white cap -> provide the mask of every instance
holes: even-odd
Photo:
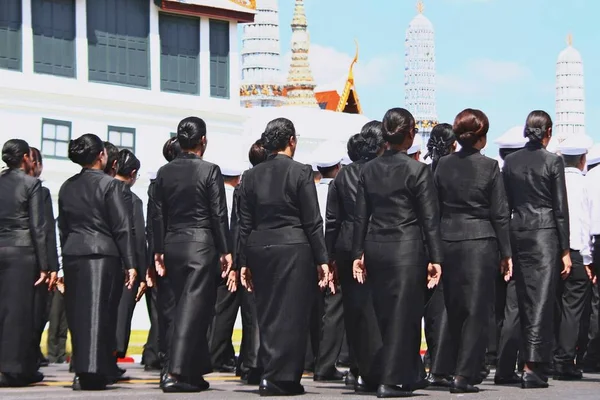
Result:
[[[524,126],[517,126],[510,129],[498,138],[493,142],[501,149],[519,149],[525,147],[528,141],[528,139],[524,137]]]
[[[156,179],[157,173],[156,171],[150,171],[152,172],[148,172],[148,178],[149,180],[153,180]]]
[[[326,168],[335,166],[341,163],[343,158],[343,154],[341,151],[342,144],[337,142],[327,141],[320,145],[315,151],[312,156],[313,160],[313,165],[318,168]]]
[[[588,166],[600,163],[600,144],[596,144],[588,151],[587,158],[587,164]]]
[[[341,163],[343,166],[348,165],[352,163],[352,161],[347,154],[342,158]]]
[[[221,174],[225,176],[230,176],[234,177],[237,176],[241,176],[246,169],[247,171],[247,163],[234,161],[235,160],[225,160],[218,164],[221,170]]]
[[[562,155],[573,156],[582,155],[586,154],[592,148],[593,144],[592,138],[586,135],[582,134],[576,134],[570,136],[561,143],[559,144],[558,149]]]
[[[407,155],[412,155],[422,150],[422,145],[423,141],[421,135],[417,134],[414,138],[412,146],[407,150]]]

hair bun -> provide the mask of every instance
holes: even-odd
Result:
[[[544,132],[541,128],[535,127],[525,127],[524,132],[524,137],[529,139],[532,140],[540,141],[542,140],[544,136]]]

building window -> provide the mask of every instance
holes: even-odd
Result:
[[[229,22],[225,21],[210,20],[210,88],[212,97],[229,98],[230,94],[229,83],[230,74],[229,51]]]
[[[71,122],[48,119],[42,119],[42,143],[41,152],[43,156],[54,158],[68,158],[68,147],[71,136],[71,129],[72,127]]]
[[[199,94],[199,59],[200,45],[199,28],[200,22],[198,18],[183,17],[160,13],[159,18],[159,30],[161,46],[161,61],[160,65],[161,81],[161,90],[166,91],[193,94]]]
[[[31,0],[34,59],[34,72],[69,77],[75,77],[75,4],[75,0]]]
[[[0,0],[0,68],[20,71],[22,68],[22,9],[21,0]]]
[[[107,132],[107,136],[102,139],[113,144],[120,149],[127,149],[135,153],[135,146],[136,130],[133,128],[122,127],[112,126],[108,126]]]
[[[149,38],[149,21],[150,3],[146,0],[87,0],[87,27],[89,70],[89,80],[131,86],[148,88],[150,84]]]

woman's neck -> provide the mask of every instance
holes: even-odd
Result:
[[[277,154],[280,154],[285,155],[291,158],[293,158],[293,153],[290,147],[287,147],[287,148],[281,151],[278,151]]]
[[[121,175],[116,175],[115,178],[116,179],[127,184],[128,185],[130,185],[131,182],[129,181],[131,180],[126,177],[120,176]]]

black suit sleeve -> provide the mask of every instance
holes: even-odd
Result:
[[[146,228],[147,252],[147,267],[149,268],[153,267],[154,251],[153,223],[153,217],[154,219],[156,205],[154,199],[154,188],[155,184],[152,180],[148,188],[148,197],[146,219]]]
[[[300,218],[303,229],[307,237],[312,249],[315,265],[328,264],[327,250],[326,250],[323,227],[323,221],[320,213],[317,194],[311,167],[307,165],[303,167],[299,178],[298,187],[298,205],[300,212]]]
[[[164,254],[164,245],[167,220],[166,205],[164,201],[163,189],[161,184],[162,178],[159,170],[154,187],[154,203],[152,221],[153,239],[154,253],[159,254]]]
[[[364,174],[361,174],[358,182],[355,209],[355,214],[352,253],[354,260],[359,259],[362,257],[364,250],[364,243],[367,232],[369,219],[371,215],[371,211],[368,199],[366,195]]]
[[[494,164],[491,179],[491,187],[490,212],[491,222],[494,228],[498,242],[500,253],[502,258],[512,257],[510,241],[510,232],[509,228],[510,216],[508,207],[508,203],[505,191],[504,183],[500,172],[498,164],[494,162]]]
[[[34,248],[36,253],[37,263],[40,271],[48,271],[47,246],[47,231],[44,212],[44,202],[41,181],[36,181],[34,185],[31,188],[28,195],[29,227]]]
[[[114,179],[109,186],[105,196],[105,203],[107,208],[108,222],[114,240],[120,254],[121,259],[125,269],[136,269],[134,243],[131,221],[132,221],[130,211],[132,207],[130,199],[128,204],[125,193],[125,185]]]
[[[231,253],[232,245],[231,236],[229,231],[228,214],[226,198],[223,178],[219,167],[215,165],[212,167],[207,180],[207,188],[210,205],[212,231],[216,246],[221,254],[227,254]]]
[[[240,203],[239,196],[240,188],[239,186],[235,188],[233,195],[232,208],[230,226],[232,241],[232,257],[234,261],[234,265],[237,270],[239,263],[238,257],[239,253],[239,201]]]
[[[247,240],[253,229],[253,208],[252,199],[250,195],[250,190],[251,182],[248,181],[252,178],[245,177],[240,186],[239,192],[239,230],[238,255],[239,267],[247,267],[246,248]]]
[[[340,220],[339,204],[340,202],[338,197],[337,178],[329,186],[326,210],[325,233],[325,240],[329,258],[330,261],[335,260],[335,248],[341,225]]]
[[[55,220],[53,211],[51,195],[49,189],[42,187],[44,194],[44,209],[45,223],[47,231],[46,244],[48,268],[50,272],[58,272],[59,268],[59,264],[57,248],[57,244],[55,224]]]
[[[553,209],[555,221],[558,233],[560,246],[562,251],[569,250],[570,246],[569,214],[568,209],[564,162],[562,157],[556,157],[551,170],[552,172],[551,180],[552,184]]]
[[[147,258],[147,246],[145,234],[145,225],[143,213],[143,204],[141,200],[134,196],[133,207],[133,213],[134,241],[136,260],[136,266],[138,269],[138,277],[141,281],[145,280],[148,265]]]
[[[414,191],[418,208],[418,213],[429,256],[430,263],[434,263],[441,264],[443,260],[443,253],[441,237],[439,225],[440,225],[439,201],[433,178],[432,172],[428,166],[424,165],[420,165],[417,172]]]

